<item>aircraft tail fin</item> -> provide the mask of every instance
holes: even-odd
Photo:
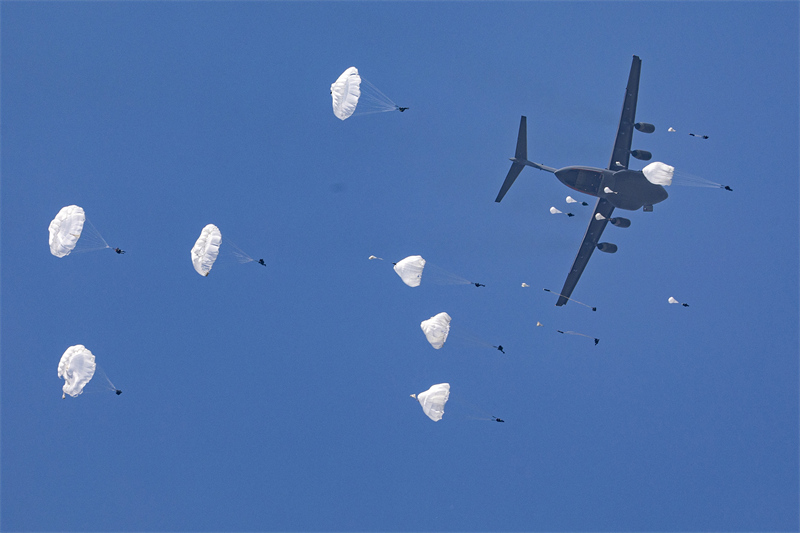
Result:
[[[531,162],[527,160],[527,133],[526,116],[521,116],[519,131],[515,153],[515,157],[511,159],[512,165],[503,183],[495,201],[500,202],[525,166],[529,166],[554,173],[555,169],[536,163]]]
[[[512,160],[512,165],[506,177],[496,198],[495,202],[500,202],[525,166],[527,162],[527,135],[526,116],[521,116],[520,124],[515,153],[515,157]]]
[[[515,154],[515,159],[527,161],[527,135],[526,116],[521,116],[521,118],[518,136]]]

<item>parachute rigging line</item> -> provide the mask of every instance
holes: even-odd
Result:
[[[544,288],[543,290],[567,299],[567,300],[572,301],[579,304],[591,309],[591,310],[596,312],[597,308],[584,303],[573,299],[559,293],[549,290],[551,289]]]

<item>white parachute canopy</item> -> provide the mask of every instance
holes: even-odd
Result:
[[[425,259],[418,255],[414,255],[405,258],[398,262],[393,266],[394,270],[400,277],[405,284],[411,287],[416,287],[420,285],[423,271],[426,263]]]
[[[342,73],[336,81],[332,84],[330,89],[332,100],[333,112],[337,118],[344,120],[355,114],[357,115],[393,111],[400,109],[395,103],[369,82],[360,76],[357,67],[350,67]]]
[[[425,414],[433,421],[438,421],[442,419],[444,412],[444,407],[449,397],[450,387],[449,383],[443,383],[434,385],[427,390],[416,395],[411,394],[411,397],[415,397],[419,402]]]
[[[63,257],[69,254],[74,248],[81,235],[85,221],[85,213],[83,209],[76,205],[70,205],[62,208],[51,222],[49,228],[49,240],[50,250],[53,255],[57,257]]]
[[[213,224],[208,224],[203,229],[200,236],[197,240],[191,251],[191,257],[194,268],[201,276],[208,276],[209,273],[219,253],[219,248],[222,241],[221,233],[218,227]]]
[[[550,209],[550,213],[553,214],[559,214],[563,212],[554,207],[551,207]]]
[[[653,162],[644,167],[642,171],[649,182],[650,182],[656,185],[668,186],[672,184],[672,180],[674,172],[674,167],[661,162]]]
[[[673,297],[669,297],[668,299],[668,303],[673,304],[679,304],[680,302]]]
[[[342,73],[336,81],[331,86],[331,91],[333,111],[337,118],[344,120],[352,115],[356,108],[361,93],[360,88],[361,80],[356,67],[350,67]]]
[[[451,318],[446,312],[442,312],[420,323],[421,327],[428,341],[434,349],[440,349],[444,344],[449,334]]]
[[[52,255],[62,258],[74,251],[86,251],[106,249],[110,247],[86,217],[84,210],[80,206],[70,205],[62,208],[51,222],[49,226],[49,244]],[[82,236],[80,250],[75,250]]]
[[[68,394],[73,397],[76,397],[82,393],[84,388],[94,376],[96,368],[95,357],[90,350],[81,345],[76,345],[68,348],[62,356],[58,366],[58,377],[64,379],[65,382],[62,388],[64,395]]]

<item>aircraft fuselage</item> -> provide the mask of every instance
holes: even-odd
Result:
[[[559,169],[554,172],[556,176],[563,184],[572,189],[589,195],[605,199],[617,208],[634,211],[643,207],[647,208],[666,199],[668,195],[664,187],[650,183],[641,171],[635,171],[626,169],[615,171],[600,168],[577,166],[570,166]],[[605,192],[606,187],[614,192]]]

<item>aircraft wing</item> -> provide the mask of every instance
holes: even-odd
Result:
[[[614,209],[613,205],[603,198],[599,198],[593,212],[587,229],[577,255],[563,287],[558,300],[555,306],[562,306],[566,304],[583,272],[591,256],[594,251]],[[599,213],[606,219],[600,220],[596,220],[595,215]]]
[[[639,83],[641,68],[641,59],[634,55],[625,94],[625,97],[620,120],[612,154],[608,169],[614,171],[628,168],[631,148],[638,94]]]

